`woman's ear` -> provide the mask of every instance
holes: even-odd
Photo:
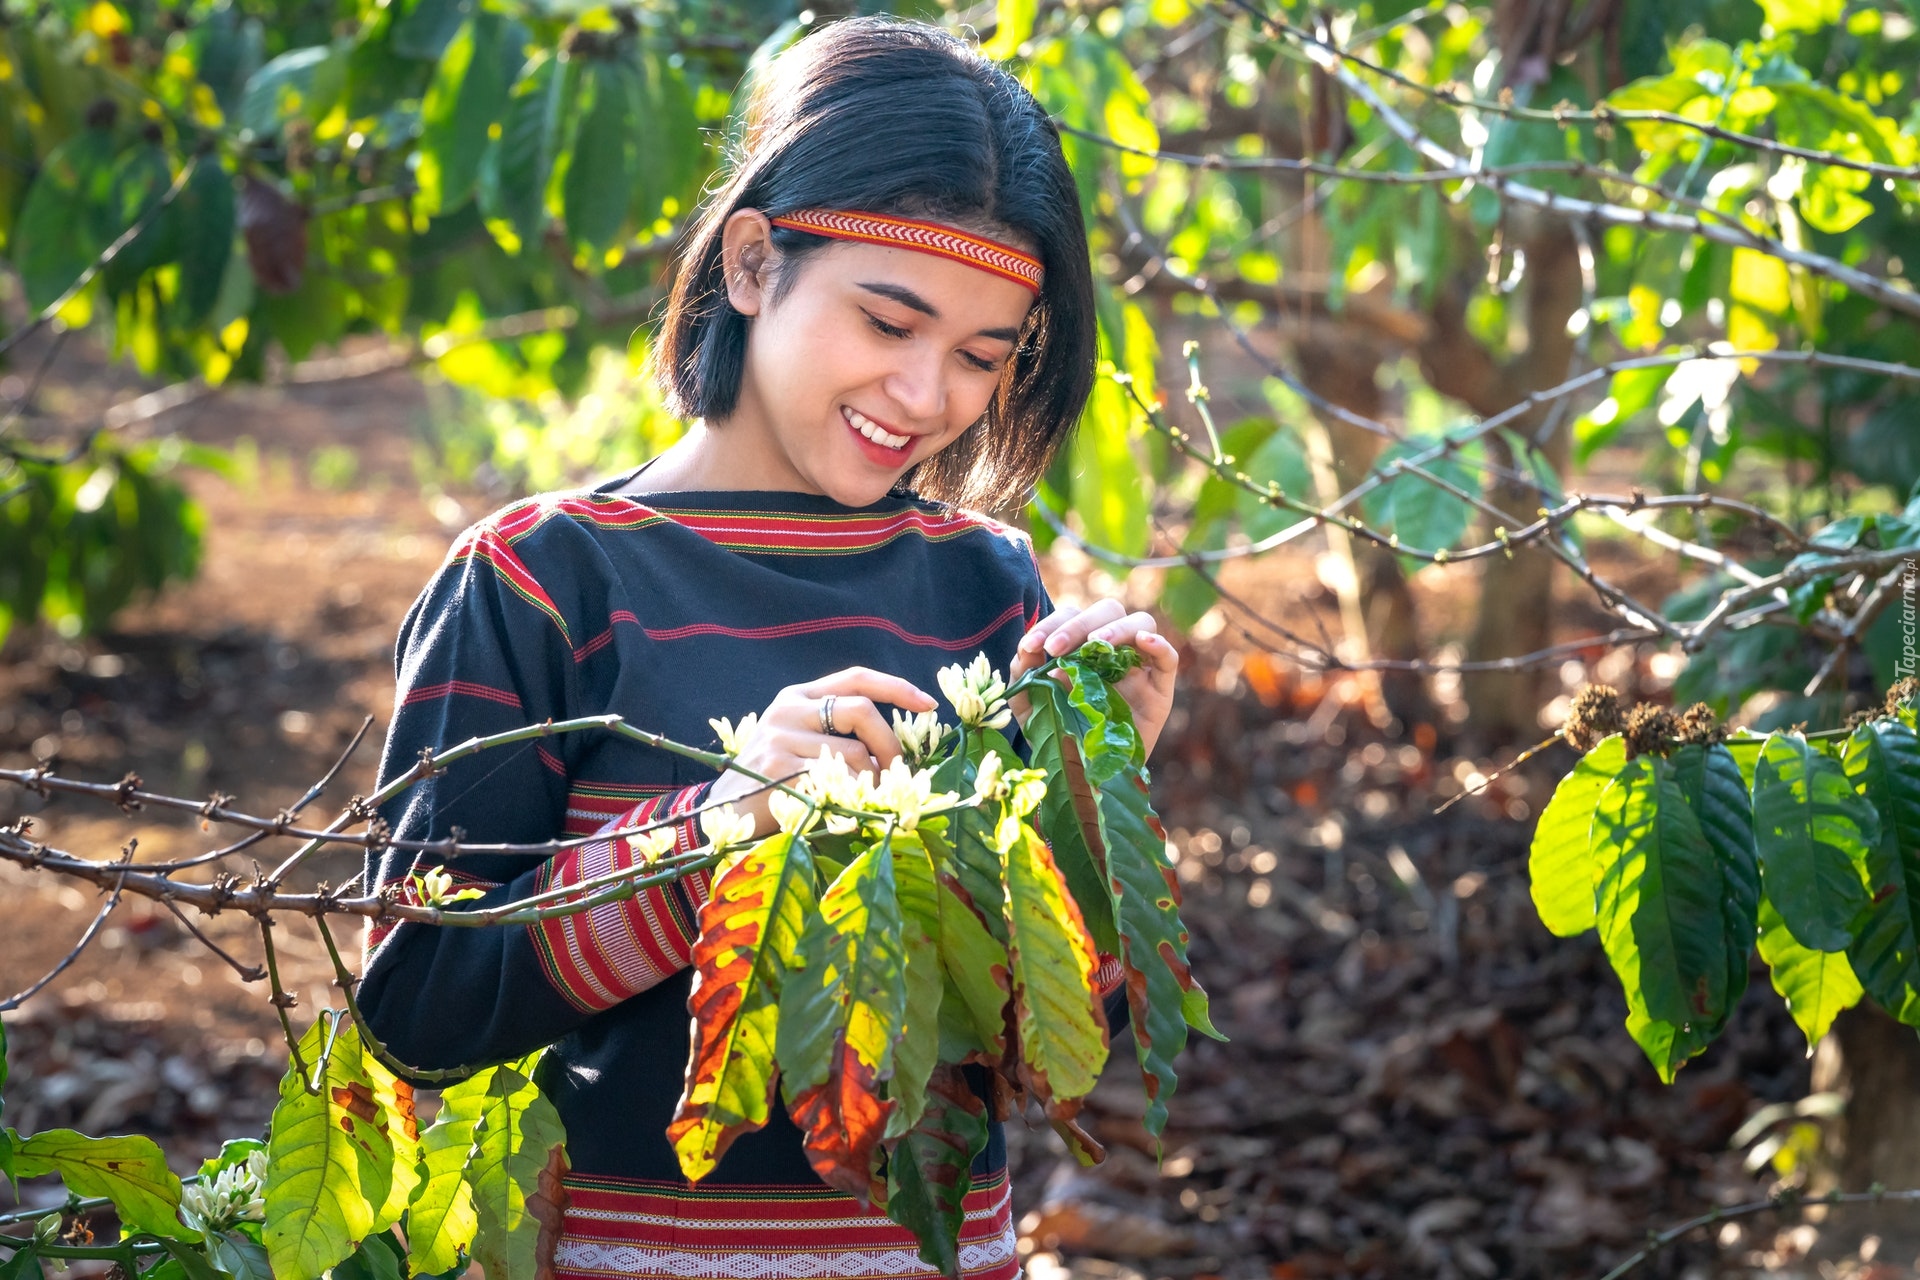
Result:
[[[742,315],[758,315],[764,306],[770,281],[770,266],[775,253],[771,241],[771,222],[759,209],[743,208],[731,213],[723,227],[721,262],[727,296],[734,310]]]

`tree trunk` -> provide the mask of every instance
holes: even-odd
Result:
[[[1819,1048],[1813,1064],[1812,1089],[1839,1093],[1847,1100],[1843,1116],[1829,1128],[1825,1153],[1827,1167],[1812,1190],[1865,1191],[1877,1185],[1889,1190],[1920,1189],[1920,1036],[1873,1005],[1865,1002],[1841,1014]],[[1882,1238],[1877,1261],[1906,1267],[1920,1254],[1920,1209],[1910,1202],[1848,1207],[1828,1215],[1822,1231],[1822,1254],[1854,1254],[1868,1233]]]

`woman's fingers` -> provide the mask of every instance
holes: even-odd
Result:
[[[856,696],[875,702],[884,702],[915,711],[933,710],[938,704],[934,698],[906,679],[856,665],[812,681],[790,687],[790,691],[808,699],[817,700],[827,695]]]
[[[893,729],[872,700],[863,696],[829,694],[834,700],[831,710],[833,735],[822,734],[821,739],[842,753],[856,771],[875,766],[883,768],[902,755],[902,748]],[[858,755],[848,755],[847,750],[856,747]],[[871,757],[872,765],[866,763],[866,757]]]

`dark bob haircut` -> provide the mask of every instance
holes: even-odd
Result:
[[[692,229],[652,360],[670,409],[682,416],[724,420],[736,408],[749,323],[726,299],[721,242],[726,219],[740,208],[756,208],[771,218],[811,208],[858,210],[937,221],[1021,244],[1043,262],[1044,283],[982,421],[903,477],[902,483],[924,497],[957,505],[993,508],[1021,501],[1071,434],[1094,384],[1097,336],[1088,247],[1075,183],[1051,120],[1024,86],[964,42],[935,27],[874,16],[834,21],[777,56],[752,91],[738,148],[724,184],[706,200]],[[776,226],[772,239],[780,258],[772,295],[777,302],[803,260],[833,242],[802,231]]]

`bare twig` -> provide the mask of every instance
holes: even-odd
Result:
[[[1711,1210],[1653,1235],[1646,1245],[1603,1276],[1600,1280],[1619,1280],[1692,1231],[1738,1218],[1775,1210],[1792,1210],[1815,1206],[1873,1203],[1920,1203],[1920,1190],[1890,1191],[1876,1188],[1865,1192],[1844,1193],[1836,1192],[1806,1197],[1790,1191],[1766,1199]]]
[[[121,899],[124,883],[125,869],[131,862],[137,847],[137,840],[129,840],[118,865],[122,868],[119,879],[115,880],[109,900],[101,908],[80,938],[63,958],[38,980],[5,1001],[0,1001],[0,1012],[12,1011],[43,989],[74,963],[92,941]]]

